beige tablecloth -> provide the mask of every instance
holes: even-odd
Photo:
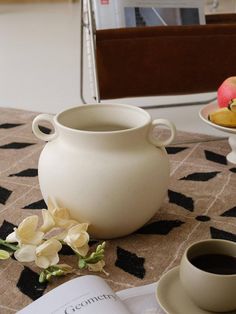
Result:
[[[106,258],[106,271],[110,273],[109,277],[102,275],[115,291],[157,281],[162,274],[179,263],[181,255],[187,246],[197,240],[209,238],[221,238],[236,241],[236,167],[227,162],[225,156],[230,150],[227,140],[202,135],[179,132],[176,139],[176,143],[167,148],[171,164],[171,179],[167,196],[161,208],[147,225],[128,237],[107,241]],[[4,238],[12,229],[14,225],[18,225],[24,218],[31,214],[40,213],[40,209],[45,207],[38,185],[37,170],[38,159],[44,143],[33,136],[31,129],[32,120],[36,114],[31,112],[1,108],[0,114],[0,237]],[[73,277],[72,275],[62,278],[58,278],[48,285],[38,284],[38,277],[39,269],[32,264],[23,265],[11,258],[5,261],[0,261],[1,282],[0,289],[0,314],[14,313],[54,287]],[[63,251],[62,260],[75,266],[75,258],[67,251]]]

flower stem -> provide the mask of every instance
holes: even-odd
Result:
[[[0,238],[0,245],[1,245],[11,250],[11,251],[15,251],[19,248],[18,247],[17,245],[11,244]]]

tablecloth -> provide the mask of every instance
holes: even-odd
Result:
[[[200,239],[215,238],[227,239],[236,242],[236,166],[228,163],[225,157],[230,150],[227,140],[206,135],[178,132],[175,142],[167,148],[171,166],[171,176],[168,192],[162,205],[153,218],[146,225],[127,237],[107,241],[105,258],[106,264],[105,270],[111,275],[100,274],[115,291],[123,289],[142,285],[157,281],[161,275],[173,267],[179,264],[181,256],[187,246]],[[31,128],[32,119],[38,114],[32,112],[6,108],[0,108],[0,238],[4,238],[26,217],[33,214],[40,214],[40,210],[46,207],[38,185],[37,168],[39,155],[45,143],[37,139],[33,134]],[[57,278],[50,284],[39,284],[38,279],[39,269],[32,263],[22,264],[12,258],[0,262],[0,314],[14,313],[58,285],[74,277],[75,275]],[[62,250],[62,261],[71,265],[75,265],[75,258],[70,251]],[[49,126],[42,126],[45,133],[50,131]]]

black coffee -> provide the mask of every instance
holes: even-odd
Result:
[[[202,255],[195,257],[194,258],[190,260],[193,265],[198,268],[204,271],[216,274],[229,275],[231,275],[236,274],[236,257],[220,254],[205,254],[207,255]]]

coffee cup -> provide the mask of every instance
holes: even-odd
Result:
[[[191,246],[187,248],[183,255],[180,266],[180,281],[185,291],[190,298],[198,307],[208,311],[217,312],[227,312],[236,310],[236,243],[225,240],[211,239],[213,240],[206,240],[194,243]]]

